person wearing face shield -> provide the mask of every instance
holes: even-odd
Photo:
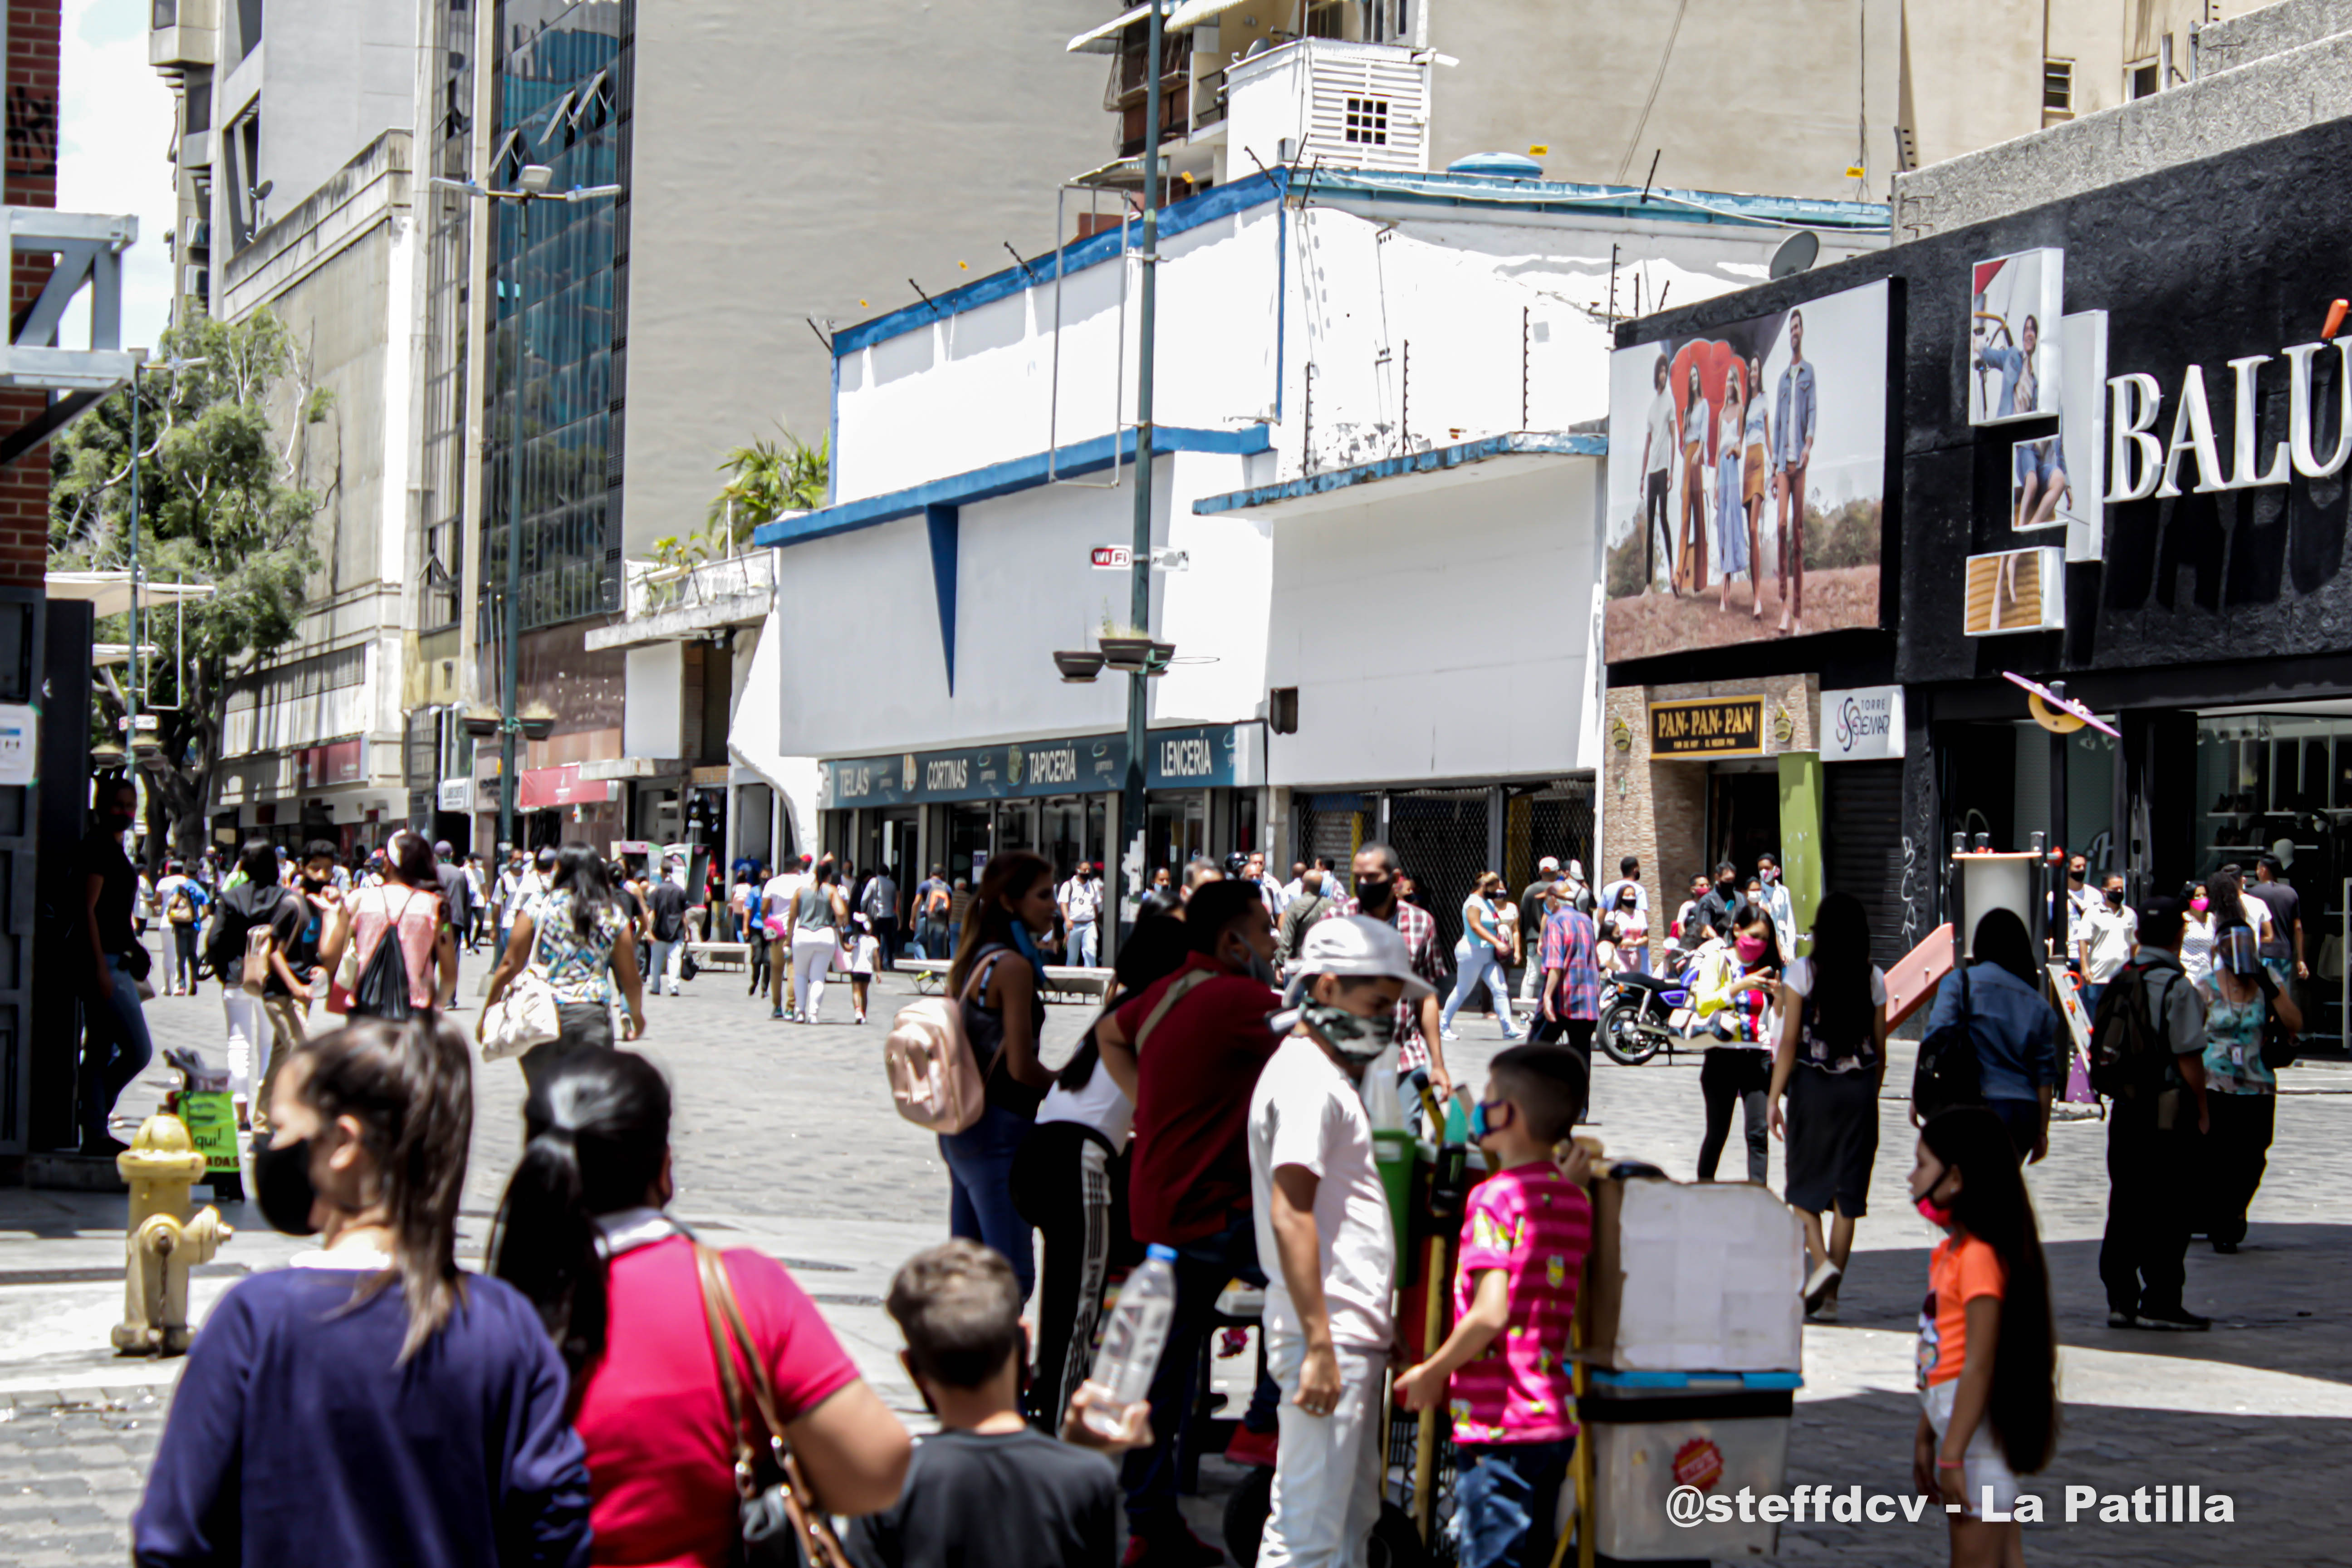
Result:
[[[1247,1111],[1249,1170],[1258,1253],[1269,1265],[1263,1321],[1267,1364],[1282,1393],[1272,1504],[1256,1561],[1266,1567],[1361,1562],[1380,1509],[1386,1414],[1380,1397],[1394,1327],[1390,1303],[1396,1270],[1394,1233],[1360,1086],[1366,1071],[1397,1040],[1402,1005],[1434,999],[1401,932],[1385,921],[1360,915],[1326,919],[1309,935],[1297,969],[1306,981],[1294,1025],[1257,1080]]]
[[[1253,973],[1274,954],[1274,929],[1255,888],[1238,879],[1201,882],[1184,907],[1181,926],[1190,950],[1183,963],[1100,1020],[1095,1032],[1101,1062],[1134,1107],[1129,1184],[1129,1224],[1136,1245],[1163,1244],[1176,1249],[1176,1300],[1168,1338],[1150,1393],[1154,1443],[1127,1457],[1123,1477],[1130,1530],[1145,1562],[1201,1562],[1207,1548],[1193,1539],[1177,1512],[1178,1460],[1195,1406],[1194,1380],[1216,1296],[1234,1276],[1261,1282],[1245,1133],[1251,1091],[1279,1041],[1268,1022],[1280,998]],[[1271,1388],[1255,1402],[1234,1448],[1244,1456],[1273,1431]]]

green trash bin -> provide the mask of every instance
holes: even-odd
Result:
[[[1375,1129],[1372,1132],[1376,1163],[1386,1194],[1391,1215],[1401,1278],[1410,1277],[1408,1244],[1410,1238],[1415,1171],[1419,1147],[1416,1140],[1406,1131]]]

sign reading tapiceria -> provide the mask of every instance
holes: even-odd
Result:
[[[1650,705],[1651,753],[1654,756],[1742,756],[1765,754],[1764,697],[1759,696],[1699,699],[1656,702]]]

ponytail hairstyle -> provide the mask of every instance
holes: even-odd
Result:
[[[530,1297],[569,1368],[574,1409],[591,1372],[606,1350],[608,1325],[607,1269],[595,1217],[642,1205],[661,1173],[668,1148],[672,1104],[669,1088],[659,1071],[644,1057],[625,1050],[575,1052],[555,1062],[527,1098],[524,1112],[527,1143],[502,1198],[489,1249],[490,1271]]]
[[[352,1116],[362,1128],[362,1143],[381,1173],[379,1200],[393,1235],[393,1267],[364,1284],[357,1300],[362,1302],[397,1280],[404,1298],[408,1325],[397,1362],[406,1363],[446,1321],[465,1292],[455,1259],[457,1220],[467,1173],[473,1107],[469,1043],[464,1030],[437,1010],[425,1009],[402,1022],[357,1017],[347,1026],[310,1039],[300,1049],[309,1068],[298,1079],[299,1097],[327,1121]]]
[[[1920,1137],[1941,1165],[1962,1172],[1962,1184],[1951,1205],[1958,1228],[1992,1247],[2003,1268],[2004,1279],[1987,1418],[2010,1468],[2023,1476],[2043,1469],[2054,1452],[2060,1417],[2056,1384],[2056,1342],[2048,1275],[2035,1215],[2013,1146],[2000,1121],[1984,1107],[1962,1107],[1941,1111],[1925,1123]]]

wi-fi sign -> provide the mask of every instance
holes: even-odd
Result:
[[[1093,568],[1104,570],[1129,570],[1133,561],[1131,547],[1119,545],[1101,545],[1091,548],[1090,562]]]

